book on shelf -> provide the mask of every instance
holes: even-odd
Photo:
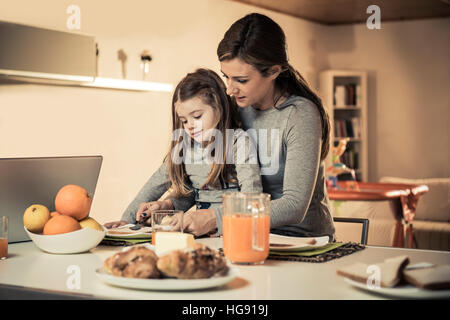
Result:
[[[355,92],[356,94],[355,84],[348,84],[347,86],[346,84],[347,94],[347,99],[346,104],[351,106],[355,105]]]
[[[360,119],[358,118],[352,118],[351,121],[354,135],[352,135],[356,138],[361,138],[361,134]]]
[[[356,91],[355,100],[356,106],[361,106],[362,104],[362,93],[361,89],[362,91],[361,85],[356,85]]]
[[[353,149],[348,149],[342,154],[341,158],[341,162],[347,166],[349,168],[357,170],[359,169],[359,153],[357,152]]]
[[[360,138],[361,136],[360,123],[360,119],[355,117],[354,118],[348,119],[335,119],[334,122],[334,133],[335,137],[341,137]]]
[[[356,107],[361,106],[362,99],[361,90],[361,85],[353,83],[352,84],[340,85],[336,85],[334,88],[333,102],[335,107],[343,107],[347,106]]]

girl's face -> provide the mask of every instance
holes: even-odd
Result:
[[[227,88],[227,94],[235,97],[238,106],[243,107],[253,106],[262,109],[266,109],[273,106],[274,89],[275,89],[274,81],[278,75],[277,67],[271,69],[275,71],[267,76],[263,76],[256,68],[240,59],[241,58],[235,58],[233,59],[221,61],[221,70],[226,80]]]
[[[211,133],[207,130],[216,128],[217,122],[214,108],[207,104],[199,97],[194,97],[185,101],[177,101],[175,104],[175,110],[184,128],[191,137],[198,142],[200,142],[208,140]]]

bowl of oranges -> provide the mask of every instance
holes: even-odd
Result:
[[[86,190],[80,186],[76,185],[66,185],[59,190],[55,198],[55,211],[50,212],[48,208],[41,204],[35,204],[31,205],[25,210],[23,218],[24,228],[28,235],[37,247],[43,251],[50,253],[61,254],[69,254],[85,252],[97,246],[103,239],[105,235],[105,229],[94,219],[89,216],[92,199]]]

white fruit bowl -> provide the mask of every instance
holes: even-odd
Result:
[[[89,228],[86,228],[67,233],[55,235],[46,235],[36,234],[29,231],[24,227],[24,228],[28,235],[37,247],[43,251],[56,254],[70,254],[86,252],[95,247],[102,241],[105,235],[105,231],[100,231]]]

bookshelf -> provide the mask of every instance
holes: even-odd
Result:
[[[337,145],[339,140],[346,137],[350,138],[345,152],[341,157],[341,161],[350,168],[355,169],[356,177],[358,181],[368,181],[368,146],[367,123],[367,73],[364,71],[342,70],[327,70],[320,73],[319,80],[320,93],[324,106],[327,110],[329,115],[331,127],[331,141],[333,145]],[[326,167],[332,165],[331,152],[326,160]]]

